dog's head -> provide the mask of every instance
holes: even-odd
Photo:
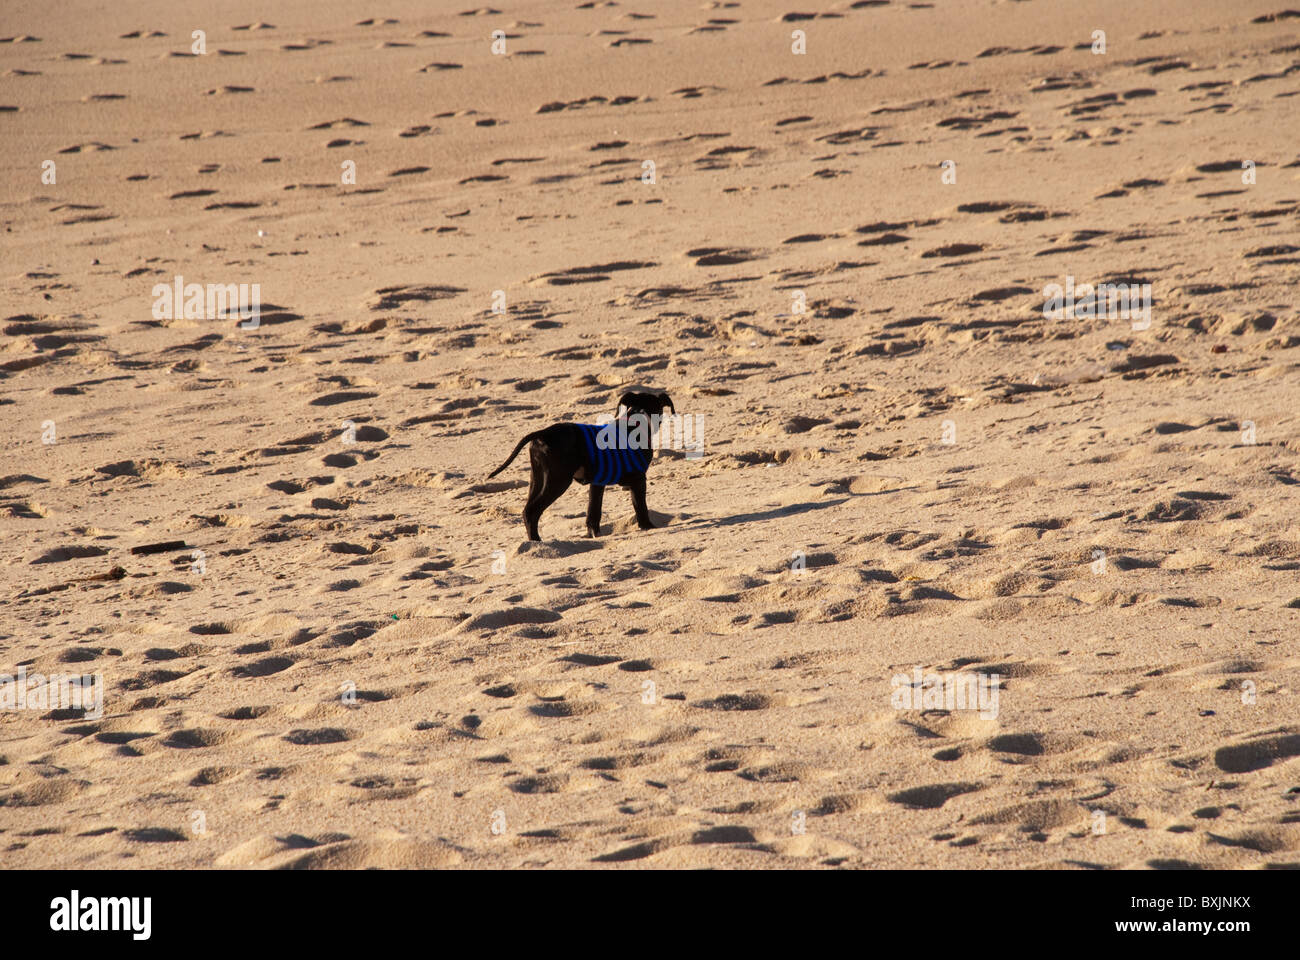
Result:
[[[662,411],[666,408],[676,414],[672,402],[666,393],[652,393],[628,392],[622,395],[616,408],[616,421],[625,409],[627,421],[634,429],[643,429],[647,431],[652,446],[655,442],[653,438],[660,428]]]
[[[629,393],[622,394],[619,398],[619,404],[614,411],[615,419],[626,406],[629,414],[644,414],[648,416],[657,416],[662,413],[665,406],[675,414],[677,411],[666,393]]]
[[[627,392],[619,400],[615,415],[617,420],[623,408],[627,409],[629,418],[640,413],[650,417],[660,416],[665,407],[675,414],[675,409],[672,402],[667,393],[651,394],[653,393]]]

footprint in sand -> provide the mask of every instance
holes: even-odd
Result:
[[[291,744],[302,746],[308,746],[323,745],[346,742],[355,738],[356,734],[342,728],[334,728],[303,729],[293,730],[283,738]]]
[[[349,117],[345,117],[336,120],[326,121],[311,126],[305,129],[310,131],[317,130],[332,129],[340,127],[360,127],[371,126],[368,122],[359,120]]]
[[[911,809],[938,809],[953,797],[983,789],[982,784],[965,782],[952,782],[935,784],[911,788],[887,795],[887,800]]]
[[[452,298],[468,291],[464,288],[447,285],[412,285],[381,288],[375,291],[376,299],[368,305],[371,310],[376,311],[392,310],[404,304],[412,302],[428,302]]]
[[[110,151],[117,149],[110,145],[99,142],[90,142],[90,143],[74,145],[56,151],[60,154],[74,154],[82,152],[83,149],[93,149],[98,152]]]
[[[965,243],[954,243],[935,248],[923,252],[919,255],[923,258],[955,257],[963,256],[982,251],[985,247],[981,244]]]
[[[656,262],[644,261],[617,261],[609,263],[569,268],[564,270],[542,274],[529,279],[528,283],[537,283],[544,282],[550,285],[562,286],[585,283],[606,281],[610,279],[609,274],[614,272],[645,269],[658,266]]]
[[[755,250],[743,248],[704,247],[691,249],[686,252],[686,256],[695,258],[695,266],[720,266],[738,264],[762,258],[762,254]]]

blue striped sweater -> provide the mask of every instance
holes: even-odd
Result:
[[[624,483],[631,475],[645,472],[651,460],[651,450],[619,445],[618,422],[604,425],[576,424],[583,437],[593,469],[593,477],[589,480],[579,480],[579,482],[603,486]]]

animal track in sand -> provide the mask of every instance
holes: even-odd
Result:
[[[293,745],[306,746],[325,745],[346,742],[355,738],[356,734],[343,728],[296,729],[291,731],[283,738]]]
[[[538,108],[535,113],[541,114],[569,110],[581,109],[595,105],[620,106],[643,102],[650,102],[651,98],[641,96],[623,95],[610,98],[598,95],[571,101],[555,101],[547,103]]]
[[[1031,733],[1000,734],[986,743],[987,748],[996,752],[1022,756],[1037,756],[1068,752],[1075,749],[1085,742],[1083,738],[1066,735]]]
[[[358,391],[340,391],[323,395],[310,401],[311,406],[333,406],[345,403],[353,403],[376,398],[380,395],[376,392]]]
[[[557,700],[543,702],[529,706],[529,712],[536,716],[546,718],[568,718],[590,716],[595,714],[617,709],[616,705],[606,700]]]
[[[679,97],[683,99],[695,99],[707,95],[711,95],[724,92],[723,88],[709,85],[703,86],[695,86],[680,88],[672,91],[671,95]]]
[[[188,774],[182,774],[182,779],[190,776],[189,785],[196,787],[215,785],[234,779],[244,772],[242,768],[229,766],[208,766],[193,772],[192,776]]]
[[[336,120],[326,121],[318,123],[306,128],[309,131],[340,128],[338,127],[350,128],[370,126],[368,122],[348,117],[344,117]]]
[[[223,745],[235,740],[238,736],[235,732],[210,728],[192,728],[173,731],[163,742],[164,746],[180,749],[199,749]]]
[[[695,266],[720,266],[737,264],[762,259],[764,255],[758,251],[745,248],[707,247],[701,247],[686,251],[686,257],[696,258]]]
[[[1214,762],[1219,769],[1229,773],[1247,773],[1267,768],[1278,762],[1300,755],[1300,734],[1289,728],[1260,735],[1243,743],[1221,747],[1214,753]]]
[[[332,40],[326,40],[309,38],[298,42],[288,43],[281,45],[279,49],[286,52],[292,52],[309,51],[321,46],[334,44]]]
[[[969,821],[972,825],[1001,825],[1016,824],[1022,832],[1041,831],[1068,826],[1089,818],[1089,813],[1081,804],[1067,800],[1034,800],[998,809],[989,813],[976,816]]]
[[[274,656],[261,659],[248,664],[240,665],[230,669],[231,675],[243,679],[253,679],[272,675],[286,670],[296,662],[296,658],[285,656]]]
[[[558,271],[541,274],[530,278],[527,282],[531,284],[544,282],[549,285],[564,286],[576,284],[606,281],[610,279],[609,273],[645,269],[659,266],[653,261],[632,261],[628,260],[585,266],[573,267]]]
[[[919,255],[923,258],[954,257],[964,256],[982,251],[985,245],[970,243],[953,243],[925,251]]]
[[[244,720],[257,719],[270,713],[274,708],[263,705],[257,706],[244,706],[235,708],[219,715],[224,719],[235,720]]]
[[[738,825],[724,825],[695,830],[684,830],[621,848],[592,858],[593,862],[623,862],[642,859],[679,847],[703,844],[754,844],[758,838],[750,828]]]
[[[294,837],[295,843],[269,837],[257,838],[231,850],[218,859],[218,864],[235,866],[256,865],[268,862],[280,869],[300,870],[423,869],[448,868],[464,861],[461,850],[446,841],[425,841],[386,830],[379,832],[376,839],[352,840],[345,835],[333,834],[323,836],[318,842]],[[304,853],[298,852],[303,846],[313,848]]]
[[[185,842],[189,838],[183,833],[171,828],[161,827],[145,827],[141,828],[124,830],[122,835],[129,841],[140,843],[160,843]]]
[[[953,797],[983,789],[983,784],[964,782],[951,782],[928,785],[907,789],[887,795],[888,801],[913,809],[938,809]]]
[[[374,292],[377,299],[369,304],[370,310],[392,310],[407,303],[427,303],[434,300],[446,300],[466,292],[465,287],[457,287],[446,284],[416,284],[418,285],[395,287],[382,287]]]
[[[747,693],[745,694],[726,694],[707,700],[700,701],[694,704],[697,708],[712,710],[729,711],[738,710],[742,711],[763,710],[779,706],[791,705],[790,698],[779,695],[769,695],[758,693]]]

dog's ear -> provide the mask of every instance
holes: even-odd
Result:
[[[667,393],[660,393],[658,396],[658,400],[662,401],[663,405],[672,411],[675,416],[675,408]]]
[[[640,394],[633,392],[626,392],[619,400],[617,407],[616,405],[615,419],[617,419],[621,410],[626,407],[630,410],[635,407]]]

